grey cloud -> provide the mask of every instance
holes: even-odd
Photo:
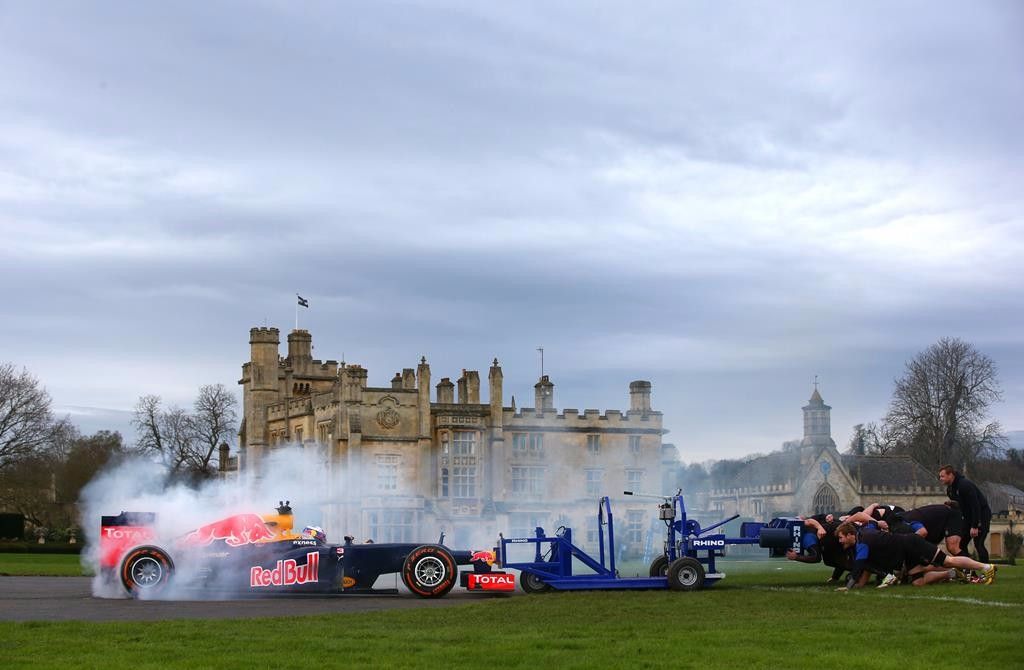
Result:
[[[0,90],[0,219],[7,243],[0,251],[0,351],[43,376],[60,404],[128,409],[140,393],[159,392],[181,404],[200,383],[235,381],[252,325],[291,326],[295,290],[313,300],[300,317],[313,331],[317,356],[366,363],[375,384],[427,354],[438,378],[502,358],[509,393],[529,404],[537,369],[535,346],[546,346],[560,406],[625,407],[628,381],[648,377],[684,457],[768,450],[799,433],[799,411],[815,373],[827,380],[837,433],[880,414],[903,361],[941,335],[960,335],[976,342],[1000,363],[1009,399],[1019,398],[1022,295],[1021,134],[1020,9],[1004,4],[797,5],[732,8],[666,4],[636,6],[379,3],[369,7],[226,3],[192,7],[108,3],[12,6],[0,12],[0,52],[7,80]],[[1016,403],[1008,402],[998,414],[1012,428],[1024,422]]]

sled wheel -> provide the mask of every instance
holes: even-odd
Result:
[[[436,545],[423,545],[410,552],[405,559],[402,571],[403,582],[415,595],[426,598],[442,597],[448,593],[454,585],[458,574],[455,560],[446,548]]]
[[[667,577],[669,588],[678,591],[689,591],[701,589],[704,585],[705,573],[703,565],[696,559],[691,557],[680,557],[667,566]]]
[[[669,563],[668,559],[664,554],[655,558],[650,565],[649,572],[649,576],[656,577],[666,576],[668,564]]]
[[[529,572],[521,572],[520,577],[520,585],[522,590],[528,594],[535,594],[549,591],[552,587],[546,583],[538,576]]]
[[[174,565],[167,553],[158,547],[150,546],[141,546],[133,549],[127,553],[121,564],[120,571],[121,582],[127,591],[134,597],[147,597],[156,596],[164,590],[169,582],[174,570]]]

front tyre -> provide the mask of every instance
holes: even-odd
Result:
[[[552,587],[546,583],[538,576],[529,572],[521,572],[520,577],[520,586],[523,591],[528,594],[537,594],[549,591]]]
[[[649,577],[661,577],[666,575],[669,562],[667,556],[662,555],[655,558],[650,565],[649,570]]]
[[[697,559],[690,557],[681,557],[672,562],[668,566],[666,573],[669,589],[679,591],[691,591],[703,588],[705,577],[704,567]]]
[[[122,561],[120,568],[120,576],[123,587],[135,598],[147,598],[157,596],[165,590],[174,571],[174,566],[168,554],[163,550],[154,546],[141,546],[130,550]]]
[[[447,549],[438,545],[423,545],[415,549],[408,554],[403,564],[402,575],[403,582],[410,591],[419,597],[430,598],[445,596],[453,587],[458,575],[456,561]]]

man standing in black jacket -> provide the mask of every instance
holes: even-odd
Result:
[[[989,559],[988,551],[985,546],[985,539],[989,531],[991,517],[992,513],[986,498],[975,484],[961,475],[950,465],[944,465],[939,472],[939,479],[947,488],[947,497],[958,504],[963,520],[961,552],[966,555],[969,543],[973,540],[980,562],[987,563]]]

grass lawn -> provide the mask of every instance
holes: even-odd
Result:
[[[260,620],[172,621],[156,623],[0,623],[0,665],[6,668],[77,667],[115,668],[184,667],[305,668],[317,665],[403,668],[410,667],[731,668],[933,668],[948,664],[958,667],[969,650],[972,669],[1020,667],[1024,605],[1024,571],[1001,565],[997,584],[986,586],[951,584],[918,589],[911,587],[839,593],[822,584],[828,570],[779,561],[725,564],[729,577],[709,590],[692,593],[654,592],[559,593],[492,599],[455,607]]]
[[[82,576],[84,574],[80,562],[80,556],[76,554],[42,554],[20,553],[0,553],[0,575]]]

